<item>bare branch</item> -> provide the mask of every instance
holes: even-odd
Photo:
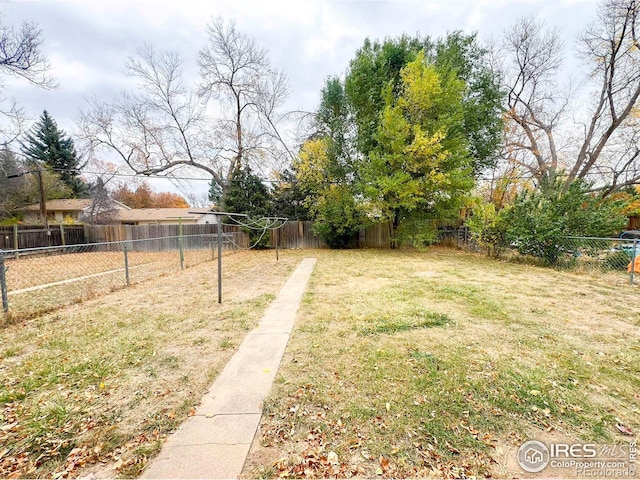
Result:
[[[50,74],[51,66],[46,56],[41,53],[42,44],[41,31],[35,23],[24,22],[19,32],[10,26],[0,24],[0,70],[12,75],[20,77],[37,86],[49,89],[58,86]]]
[[[54,79],[49,73],[51,66],[47,58],[42,52],[42,42],[41,31],[35,23],[25,23],[17,31],[11,26],[0,24],[0,74],[12,76],[21,78],[36,86],[47,89],[54,89],[57,85]],[[4,119],[0,128],[1,143],[6,147],[16,140],[24,132],[27,119],[24,109],[12,98],[0,98],[0,117]]]
[[[207,28],[208,42],[198,55],[201,82],[190,87],[185,84],[181,56],[172,52],[158,53],[148,44],[126,62],[127,74],[138,81],[138,90],[133,94],[123,92],[110,103],[90,102],[90,107],[80,120],[83,135],[92,150],[107,148],[113,152],[136,173],[170,175],[185,167],[207,172],[225,193],[237,171],[250,163],[257,171],[270,159],[292,154],[280,130],[280,124],[286,117],[280,110],[290,92],[285,74],[272,69],[266,50],[260,48],[254,40],[236,30],[235,24],[216,19]]]
[[[627,140],[633,129],[629,120],[637,106],[640,95],[640,53],[637,35],[640,4],[635,0],[606,0],[601,7],[596,21],[585,31],[580,40],[582,59],[592,66],[588,82],[583,84],[594,89],[587,119],[575,119],[573,124],[568,123],[564,116],[569,110],[576,113],[585,111],[585,105],[572,105],[572,94],[562,95],[558,84],[558,71],[562,64],[561,47],[557,31],[548,29],[530,17],[520,20],[506,33],[502,48],[501,70],[507,93],[507,146],[517,150],[521,164],[530,166],[539,183],[556,175],[563,169],[567,171],[565,186],[577,179],[595,180],[603,188],[617,188],[635,179],[636,174],[626,174],[636,166],[636,158]],[[558,145],[557,138],[563,139],[564,147]]]

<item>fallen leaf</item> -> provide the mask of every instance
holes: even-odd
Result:
[[[616,424],[616,428],[623,434],[625,435],[632,436],[634,435],[634,433],[632,429],[621,424]]]
[[[339,461],[338,456],[335,452],[331,451],[330,451],[327,456],[327,460],[330,464],[335,465],[339,464]]]

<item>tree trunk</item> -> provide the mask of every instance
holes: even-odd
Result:
[[[388,223],[389,227],[390,239],[390,249],[398,249],[397,231],[400,223],[398,215],[395,215],[393,219]]]

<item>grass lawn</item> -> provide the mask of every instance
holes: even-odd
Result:
[[[254,328],[263,311],[280,289],[303,254],[290,252],[276,262],[274,252],[245,252],[223,257],[223,305],[217,305],[216,263],[209,262],[32,319],[0,328],[0,477],[59,478],[76,477],[87,471],[97,471],[100,477],[135,477],[158,450],[166,434],[185,420],[250,329]]]
[[[612,443],[627,442],[632,438],[621,434],[615,425],[640,430],[640,375],[640,305],[637,287],[627,286],[622,275],[615,285],[593,277],[492,260],[482,256],[436,248],[425,251],[322,251],[319,258],[272,392],[265,403],[263,421],[242,476],[249,478],[283,476],[400,477],[436,475],[450,477],[491,476],[498,477],[531,476],[519,469],[514,455],[524,440]],[[571,476],[571,472],[546,470],[541,475]]]
[[[263,421],[244,471],[244,477],[305,476],[522,476],[513,453],[525,438],[576,440],[610,443],[629,440],[616,430],[617,423],[638,432],[640,426],[638,366],[640,362],[640,310],[637,287],[628,287],[623,276],[613,285],[598,278],[497,261],[456,251],[436,248],[425,251],[284,251],[276,263],[274,251],[238,253],[224,258],[224,304],[217,305],[215,264],[209,262],[0,329],[0,477],[74,477],[94,471],[98,477],[135,477],[158,451],[162,442],[189,414],[303,256],[319,258],[272,392],[265,402]]]
[[[27,257],[16,260],[8,257],[5,262],[8,269],[6,278],[9,298],[10,310],[13,317],[19,319],[39,316],[56,309],[92,298],[126,286],[124,255],[120,250],[99,252],[70,253],[62,255]],[[130,251],[128,255],[129,279],[132,284],[145,281],[165,275],[172,275],[180,270],[179,251],[155,252]],[[212,260],[212,256],[210,250],[185,250],[184,255],[185,268]],[[225,251],[224,256],[232,253]]]

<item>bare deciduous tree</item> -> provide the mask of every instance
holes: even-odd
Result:
[[[57,87],[55,81],[49,73],[51,66],[47,58],[42,52],[42,38],[41,31],[35,23],[24,22],[19,31],[10,26],[0,24],[0,70],[2,74],[21,78],[36,86],[49,89]],[[28,119],[25,111],[13,98],[0,96],[0,116],[5,119],[0,129],[0,140],[5,146],[15,141],[24,130]],[[4,90],[4,86],[0,81],[0,91]]]
[[[636,0],[607,0],[601,6],[596,20],[580,38],[581,58],[590,68],[589,76],[584,83],[585,87],[591,87],[591,101],[587,102],[568,88],[565,93],[558,83],[558,73],[563,61],[558,31],[545,29],[541,23],[531,18],[522,19],[505,35],[503,50],[506,59],[502,66],[507,94],[507,136],[506,147],[509,160],[527,170],[543,189],[558,173],[563,172],[566,186],[578,178],[596,182],[596,188],[610,192],[622,187],[640,182],[640,169],[636,121],[632,113],[637,106],[640,93],[640,60],[639,25],[640,3]],[[579,120],[586,115],[587,121]]]
[[[106,187],[106,185],[114,176],[106,177],[100,176],[90,186],[90,192],[92,201],[88,208],[84,211],[81,217],[81,221],[92,225],[99,224],[107,224],[113,222],[118,213],[118,209],[115,203]]]
[[[208,43],[199,53],[200,81],[191,87],[185,85],[180,56],[174,53],[157,54],[151,46],[145,46],[135,58],[130,58],[126,65],[127,73],[139,80],[139,88],[135,94],[123,93],[110,103],[91,102],[90,110],[82,114],[80,125],[84,136],[93,148],[106,147],[115,153],[137,173],[149,175],[161,173],[169,177],[180,169],[193,168],[207,172],[225,193],[235,174],[247,163],[258,169],[270,158],[289,153],[278,127],[285,116],[278,113],[289,92],[286,76],[282,72],[273,70],[266,52],[251,38],[237,31],[234,24],[217,19],[208,26]]]
[[[191,207],[196,208],[205,208],[211,206],[212,202],[209,199],[207,193],[198,193],[192,191],[188,192],[185,192],[184,195],[185,198]]]

